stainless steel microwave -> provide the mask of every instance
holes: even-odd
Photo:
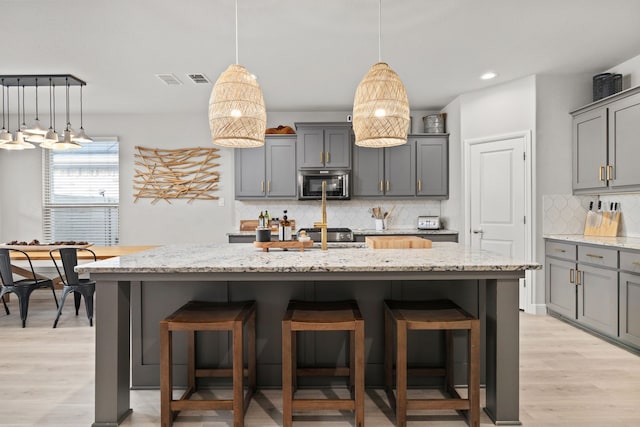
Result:
[[[322,191],[322,182],[327,181],[327,199],[340,200],[345,200],[350,199],[350,176],[351,170],[341,170],[300,170],[298,173],[298,199],[303,200],[317,200],[321,199]]]

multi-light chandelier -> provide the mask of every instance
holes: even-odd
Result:
[[[43,148],[55,150],[65,150],[77,148],[81,148],[81,143],[93,141],[85,133],[83,125],[82,87],[87,83],[71,75],[0,75],[0,86],[2,86],[2,129],[0,129],[0,149],[12,150],[34,149],[37,143]],[[56,130],[56,104],[55,99],[56,87],[63,86],[65,90],[65,112],[66,124],[61,138]],[[80,86],[80,128],[77,132],[71,128],[70,117],[70,86]],[[49,95],[49,128],[45,129],[40,123],[39,116],[39,89],[43,87],[48,87]],[[35,111],[35,117],[31,126],[27,126],[25,110],[25,87],[34,87]],[[11,131],[10,119],[11,109],[11,94],[14,87],[17,100],[16,119],[17,127],[12,135]]]

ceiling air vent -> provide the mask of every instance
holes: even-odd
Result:
[[[169,85],[181,85],[182,83],[174,74],[168,73],[166,74],[156,74],[156,76],[166,84]]]
[[[208,84],[212,83],[210,81],[204,74],[200,73],[193,73],[191,74],[187,74],[188,77],[196,84]]]

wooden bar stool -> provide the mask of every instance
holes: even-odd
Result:
[[[291,427],[293,419],[293,410],[353,410],[355,414],[355,427],[364,427],[364,322],[356,301],[320,302],[290,301],[286,314],[282,322],[282,336],[283,418],[283,427]],[[350,362],[349,367],[315,368],[296,368],[296,335],[297,331],[350,331]],[[338,376],[349,377],[349,382],[351,393],[351,399],[310,399],[294,398],[295,389],[297,385],[297,376]]]
[[[160,374],[161,396],[161,427],[170,427],[178,413],[183,410],[233,410],[234,427],[244,426],[244,415],[256,386],[256,367],[255,322],[256,313],[255,302],[232,302],[228,303],[214,302],[191,301],[160,322]],[[196,368],[196,331],[230,331],[232,338],[232,368],[200,369]],[[187,364],[188,388],[177,401],[172,398],[173,387],[172,380],[172,331],[187,331],[188,360]],[[196,382],[197,377],[231,377],[233,385],[233,399],[188,400],[197,389]],[[248,367],[244,370],[243,359],[243,326],[247,326],[247,339]],[[247,393],[244,392],[244,377],[247,377]]]
[[[451,301],[385,301],[385,386],[391,406],[396,411],[397,427],[405,427],[407,423],[407,410],[419,409],[424,410],[454,410],[463,411],[470,427],[478,427],[480,406],[479,399],[480,385],[480,321],[463,310]],[[407,330],[444,330],[446,338],[446,368],[422,369],[411,369],[407,367]],[[463,400],[454,387],[453,370],[453,330],[468,330],[468,397]],[[451,397],[438,399],[407,399],[407,375],[416,376],[445,376],[445,388]],[[396,331],[396,394],[393,393],[393,349],[394,345],[393,332],[394,326]]]

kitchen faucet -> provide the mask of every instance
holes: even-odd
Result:
[[[321,229],[321,249],[326,252],[327,248],[327,229],[326,206],[326,190],[327,182],[322,180],[322,195],[321,199],[322,211],[322,218],[321,222],[315,222],[313,226]]]

